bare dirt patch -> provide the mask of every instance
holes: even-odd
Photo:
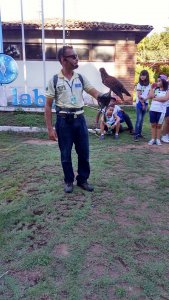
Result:
[[[33,251],[41,248],[47,245],[49,239],[51,235],[51,234],[47,228],[44,225],[36,223],[36,221],[35,220],[31,220],[33,221],[29,223],[25,222],[22,222],[16,221],[15,224],[13,231],[14,232],[28,231],[27,240],[29,242],[27,250],[29,253]],[[36,211],[38,216],[42,214],[43,212],[43,210],[39,210],[37,209]]]
[[[72,216],[72,215],[76,209],[79,210],[83,209],[85,205],[85,196],[80,194],[81,195],[77,195],[73,194],[75,195],[66,195],[66,197],[60,198],[60,201],[57,201],[54,203],[52,211],[48,212],[44,217],[47,222],[51,224],[58,221],[60,225],[64,223],[66,219],[67,219]]]
[[[116,214],[114,218],[117,223],[121,226],[124,227],[132,225],[137,225],[138,223],[137,221],[133,220],[130,219],[126,212],[127,211],[122,210],[124,209],[119,208],[118,210],[117,208]]]
[[[114,279],[126,273],[127,271],[126,267],[118,260],[115,260],[111,266],[109,267],[108,274],[110,277]]]
[[[131,205],[129,204],[134,205],[138,205],[138,203],[137,199],[133,196],[127,196],[129,197],[125,197],[122,201],[122,203],[124,203],[126,205]]]
[[[122,153],[130,151],[137,151],[137,149],[145,149],[147,153],[155,152],[160,153],[168,154],[169,152],[169,146],[165,144],[162,144],[162,146],[158,146],[156,145],[150,146],[146,143],[138,145],[136,145],[126,144],[128,145],[123,145],[123,147],[119,146],[120,147],[116,147],[116,150],[120,153]],[[115,149],[114,145],[113,147],[108,147],[107,150],[109,151],[113,151],[113,153]]]
[[[161,168],[165,170],[167,174],[168,173],[169,175],[169,159],[164,159],[166,160],[163,160],[160,162],[161,166]],[[168,155],[169,153],[169,148],[168,150]]]
[[[145,203],[137,203],[139,202],[133,203],[135,202],[131,203],[133,202],[129,203],[125,203],[124,201],[124,204],[129,205],[131,206],[128,208],[127,207],[127,212],[131,213],[137,216],[141,215],[144,211],[145,212],[146,209],[147,211],[148,203],[144,202]]]
[[[96,243],[92,245],[91,245],[89,249],[88,248],[88,253],[89,257],[90,255],[94,256],[93,255],[97,256],[103,254],[105,250],[103,246],[101,244],[97,243]]]
[[[145,300],[145,297],[140,297],[138,296],[140,296],[142,290],[141,288],[137,286],[133,286],[129,285],[126,283],[122,283],[122,287],[126,290],[128,298],[129,296],[132,297],[139,297],[139,298],[136,299],[142,300]]]
[[[20,271],[12,270],[14,271],[10,271],[10,275],[14,276],[16,278],[23,284],[23,283],[25,284],[29,284],[29,286],[33,286],[37,284],[41,279],[43,277],[43,273],[39,270],[26,270]]]
[[[164,224],[168,224],[169,221],[169,217],[168,212],[164,213],[164,212],[161,213],[154,210],[150,210],[148,216],[149,214],[149,216],[151,223],[152,223],[160,225]]]
[[[40,300],[52,300],[52,298],[48,297],[50,296],[45,295],[41,297]]]
[[[154,183],[155,179],[154,177],[149,175],[144,175],[146,176],[142,176],[138,178],[134,179],[132,179],[132,182],[140,185],[148,185]]]
[[[105,273],[105,269],[106,269],[104,264],[100,263],[96,263],[98,264],[92,266],[92,267],[93,268],[89,267],[92,273],[92,278],[94,278],[92,279],[97,278],[104,275]]]
[[[84,296],[83,300],[100,300],[97,295],[90,295],[88,296]],[[113,300],[113,299],[112,298],[112,300]]]
[[[101,244],[97,243],[96,243],[94,244],[93,244],[89,247],[87,252],[86,257],[84,264],[84,267],[81,273],[82,278],[85,278],[86,284],[90,283],[91,280],[94,280],[98,278],[99,277],[104,275],[108,267],[108,262],[105,256],[104,255],[106,251],[106,249]]]
[[[146,249],[141,249],[143,248],[137,247],[141,250],[139,252],[135,254],[135,257],[138,265],[142,266],[144,264],[150,261],[152,257],[150,253],[146,253]]]
[[[112,217],[110,213],[102,212],[97,207],[93,207],[92,212],[91,210],[91,215],[92,217],[96,217],[100,220],[107,221],[111,221],[112,219]]]
[[[61,245],[56,245],[53,251],[53,253],[55,257],[59,257],[61,256],[66,257],[70,255],[69,249],[67,244],[59,244]]]
[[[101,277],[107,274],[108,264],[108,263],[105,258],[100,258],[99,260],[93,257],[93,259],[91,256],[91,262],[89,263],[90,262],[85,263],[85,264],[81,272],[81,277],[85,283],[86,286],[90,286],[93,280],[96,280]]]

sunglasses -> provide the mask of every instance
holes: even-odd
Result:
[[[70,55],[66,56],[63,57],[67,58],[71,58],[75,60],[76,59],[78,59],[78,55]]]

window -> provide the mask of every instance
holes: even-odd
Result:
[[[111,45],[85,44],[72,44],[73,47],[76,51],[78,55],[80,61],[112,62],[115,61],[115,45]],[[26,59],[29,60],[42,60],[43,56],[42,55],[42,44],[40,43],[26,43],[25,45]],[[4,42],[4,53],[11,56],[15,59],[17,60],[21,60],[22,58],[22,43],[12,42]],[[57,53],[59,49],[63,46],[63,44],[47,43],[45,45],[45,56],[46,60],[52,60],[54,61],[58,59],[57,57]]]
[[[45,44],[45,52],[46,60],[56,60],[56,44]]]
[[[6,43],[6,41],[3,45],[4,49],[4,53],[7,55],[8,55],[17,60],[18,59],[22,59],[22,44],[20,43]]]
[[[114,61],[115,59],[115,46],[113,45],[92,45],[92,49],[91,58],[92,61],[101,61],[105,62]]]
[[[89,46],[87,45],[72,45],[73,47],[76,51],[78,55],[79,61],[89,61]]]
[[[79,61],[89,61],[89,46],[87,45],[82,45],[72,44],[71,46],[75,49],[78,55]],[[59,44],[57,46],[57,51],[58,53],[59,49],[63,46]]]
[[[25,44],[26,58],[26,59],[35,60],[42,60],[42,45],[40,44],[27,44],[29,43]]]

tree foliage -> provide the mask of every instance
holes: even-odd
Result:
[[[137,48],[137,61],[138,63],[151,62],[168,62],[169,60],[169,27],[166,27],[164,32],[158,33],[160,34],[156,33],[153,34],[149,37],[144,38],[138,45]]]
[[[155,74],[155,79],[157,79],[157,78],[160,74],[164,74],[168,76],[169,78],[169,65],[158,65],[160,66],[156,67]]]

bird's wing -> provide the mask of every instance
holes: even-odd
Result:
[[[120,90],[116,88],[114,88],[113,91],[123,102],[124,100],[123,96]]]
[[[123,100],[124,100],[123,97],[122,93],[126,94],[127,96],[131,96],[129,92],[125,89],[123,85],[119,80],[112,76],[108,75],[106,77],[102,77],[102,81],[104,85],[108,87],[119,97]]]
[[[116,77],[112,77],[110,78],[109,79],[109,83],[111,87],[111,88],[115,93],[118,92],[120,92],[120,94],[124,93],[125,94],[128,96],[132,96],[130,94],[120,81],[115,78]],[[119,97],[121,98],[120,95]],[[116,92],[115,91],[116,89]]]

